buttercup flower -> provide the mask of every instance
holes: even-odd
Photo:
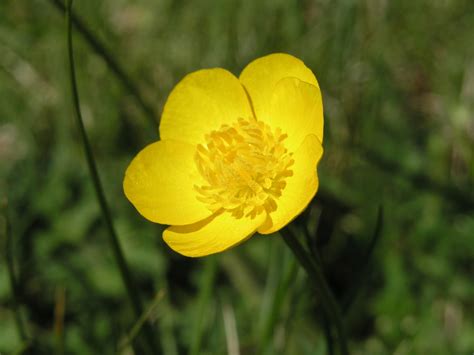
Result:
[[[255,233],[270,234],[284,227],[306,208],[318,189],[317,165],[322,155],[323,125],[323,110],[320,90],[314,74],[298,59],[287,54],[272,54],[255,60],[244,69],[239,78],[221,68],[199,70],[188,75],[173,89],[164,107],[159,128],[161,140],[147,146],[134,158],[126,172],[123,185],[126,196],[140,213],[150,221],[170,225],[163,233],[164,240],[172,249],[186,256],[196,257],[221,252],[242,242]]]

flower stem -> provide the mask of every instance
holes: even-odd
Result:
[[[340,354],[345,355],[349,354],[345,332],[341,314],[339,307],[327,283],[320,266],[310,257],[308,255],[299,241],[289,228],[285,228],[280,231],[284,241],[291,250],[307,273],[317,294],[319,297],[327,316],[334,324],[339,344]]]
[[[72,97],[75,115],[81,136],[84,149],[89,170],[96,194],[108,232],[109,239],[116,262],[120,272],[121,277],[136,316],[139,318],[143,312],[143,307],[133,279],[127,264],[113,224],[110,211],[105,196],[92,151],[83,122],[79,102],[79,97],[76,80],[72,41],[72,35],[71,12],[72,0],[66,0],[67,48],[69,63],[69,69]],[[151,327],[145,325],[144,330],[149,350],[154,354],[159,354],[160,347],[156,344]]]

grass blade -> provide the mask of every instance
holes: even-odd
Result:
[[[237,329],[236,322],[235,313],[231,304],[224,301],[222,307],[224,327],[226,337],[227,353],[229,355],[240,355],[239,339]]]
[[[347,346],[345,331],[339,306],[336,301],[328,285],[320,267],[309,255],[304,249],[302,245],[289,228],[285,228],[280,231],[284,241],[291,250],[307,273],[315,290],[328,317],[334,324],[339,343],[340,353],[343,355],[349,354]]]
[[[11,227],[11,225],[7,209],[7,202],[5,202],[3,210],[4,214],[4,221],[5,225],[4,232],[5,242],[4,247],[6,264],[12,299],[12,305],[15,322],[17,330],[19,337],[23,343],[27,342],[29,337],[23,319],[21,312],[20,305],[18,290],[18,284],[16,278],[14,267],[13,246]]]
[[[347,314],[349,311],[351,306],[356,298],[358,293],[362,287],[368,279],[367,275],[369,271],[370,263],[371,258],[375,249],[375,247],[380,238],[383,229],[384,217],[383,206],[381,205],[378,209],[376,222],[374,230],[369,245],[365,254],[362,260],[363,262],[360,268],[358,275],[356,275],[356,281],[353,288],[348,293],[348,295],[343,303],[342,310],[343,314]]]
[[[156,295],[152,303],[145,312],[141,315],[137,321],[133,326],[129,332],[121,342],[118,348],[118,352],[120,353],[126,349],[132,342],[139,333],[144,324],[149,320],[162,300],[165,294],[164,290],[160,290]]]
[[[215,256],[211,256],[206,259],[202,276],[202,279],[200,283],[200,288],[197,303],[197,312],[193,328],[190,352],[191,355],[199,355],[202,341],[204,319],[206,315],[207,306],[208,306],[215,280],[217,268],[217,261]]]

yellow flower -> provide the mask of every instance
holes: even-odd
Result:
[[[287,54],[272,54],[255,60],[244,69],[239,78],[221,68],[199,70],[186,76],[172,91],[164,107],[159,130],[161,140],[147,146],[136,156],[127,169],[123,185],[126,196],[143,216],[153,222],[170,225],[163,233],[164,240],[172,249],[186,256],[196,257],[221,252],[242,242],[255,233],[270,234],[284,227],[306,208],[318,189],[317,165],[322,155],[323,123],[323,110],[320,90],[314,74],[298,59]]]

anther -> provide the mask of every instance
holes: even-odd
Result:
[[[237,218],[244,216],[253,217],[264,211],[270,212],[276,209],[275,198],[279,197],[286,185],[285,179],[292,175],[291,168],[293,164],[292,153],[288,152],[284,144],[287,135],[282,133],[279,128],[273,131],[265,123],[251,119],[239,118],[233,125],[223,125],[218,129],[205,135],[206,144],[197,146],[195,160],[199,171],[207,183],[202,186],[195,186],[198,200],[203,202],[213,211],[224,209],[229,211]]]

